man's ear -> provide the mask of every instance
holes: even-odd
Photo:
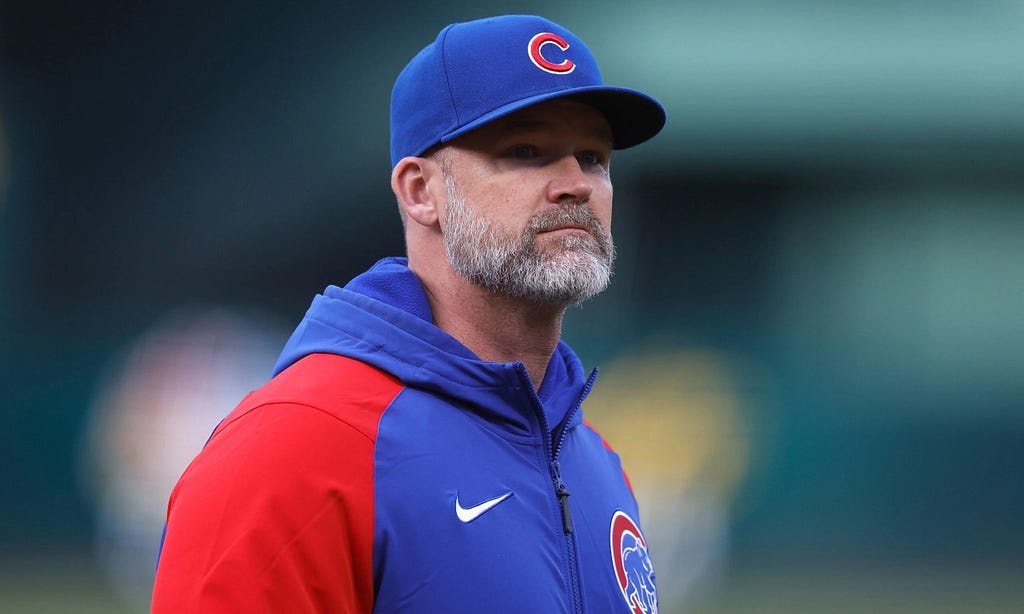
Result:
[[[439,213],[435,193],[432,189],[432,181],[440,176],[440,167],[436,162],[428,158],[416,157],[406,157],[399,161],[392,171],[391,186],[400,206],[409,219],[423,226],[432,226],[438,223]]]

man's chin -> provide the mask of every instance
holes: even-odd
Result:
[[[568,269],[571,273],[578,274],[580,269],[596,269],[611,268],[610,258],[605,254],[599,251],[596,245],[582,246],[565,247],[545,254],[544,263],[545,267],[553,267],[561,269]],[[595,275],[600,274],[594,271]]]

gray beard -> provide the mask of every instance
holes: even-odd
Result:
[[[608,232],[585,203],[562,204],[556,210],[534,217],[519,237],[504,233],[488,219],[478,216],[469,206],[450,173],[444,174],[447,191],[446,229],[443,237],[448,258],[456,272],[477,285],[499,294],[535,303],[567,307],[584,302],[604,290],[610,282],[615,254],[614,244]],[[539,233],[566,225],[580,226],[587,229],[589,236],[570,235],[562,237],[547,251],[537,251],[534,238]]]

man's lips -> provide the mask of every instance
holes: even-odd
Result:
[[[577,225],[564,225],[542,230],[539,232],[544,233],[557,233],[561,232],[591,234],[589,229],[585,226]]]

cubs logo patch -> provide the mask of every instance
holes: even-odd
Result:
[[[613,566],[621,593],[633,614],[658,614],[654,569],[648,553],[646,542],[636,523],[625,512],[619,511],[612,516],[610,531],[610,545]]]
[[[542,70],[554,74],[567,74],[572,73],[576,66],[574,62],[567,58],[563,58],[561,62],[555,63],[545,58],[542,52],[546,46],[553,45],[563,52],[569,50],[569,44],[565,39],[555,33],[546,32],[538,34],[531,38],[528,45],[528,54],[533,64]]]

